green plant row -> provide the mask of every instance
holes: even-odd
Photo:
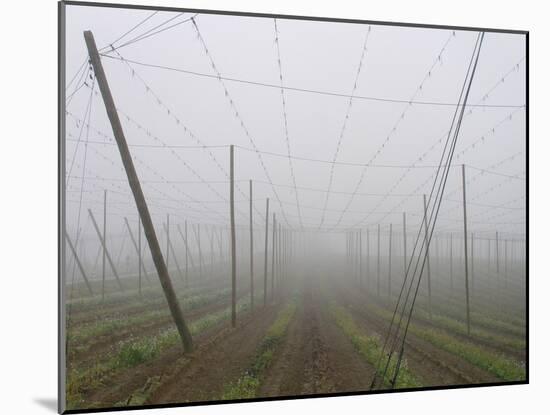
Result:
[[[525,368],[522,364],[498,354],[492,353],[470,342],[460,340],[453,336],[447,334],[441,330],[427,328],[423,328],[411,323],[409,327],[409,332],[448,352],[458,356],[478,367],[485,370],[503,380],[510,381],[525,380]],[[389,321],[393,313],[369,303],[368,307],[373,313]]]
[[[66,392],[67,398],[67,407],[71,409],[78,408],[82,403],[82,396],[86,391],[96,389],[103,385],[103,379],[121,369],[127,369],[152,360],[169,347],[176,345],[180,340],[179,335],[176,328],[169,328],[155,336],[143,338],[138,340],[130,339],[119,343],[115,351],[110,355],[106,361],[96,363],[92,366],[82,369],[75,368],[69,371],[67,378]],[[209,314],[189,324],[189,329],[192,335],[196,335],[217,324],[229,319],[231,314],[231,306],[223,310]],[[237,303],[237,312],[245,312],[249,307],[248,299],[244,299]]]
[[[259,345],[256,356],[253,363],[246,373],[235,382],[230,384],[225,390],[221,398],[222,400],[241,399],[251,398],[255,397],[260,386],[262,375],[272,362],[274,352],[285,336],[288,326],[295,313],[296,307],[295,301],[285,307],[279,314],[276,320],[269,328],[266,335]]]
[[[481,328],[471,327],[470,335],[474,338],[487,341],[496,345],[501,345],[520,351],[526,349],[526,344],[524,340],[504,335],[495,334]],[[464,322],[441,315],[432,313],[431,322],[443,328],[463,335],[467,335],[467,328]],[[425,321],[430,321],[429,313],[423,310],[415,310],[415,316],[422,318]]]
[[[153,310],[142,313],[140,315],[131,317],[123,316],[100,320],[99,322],[94,322],[79,327],[78,329],[74,328],[70,329],[67,334],[69,343],[81,349],[86,349],[86,342],[93,338],[140,325],[149,321],[169,316],[170,312],[166,307],[161,310]],[[201,294],[194,296],[183,298],[181,301],[182,310],[189,311],[219,300],[229,295],[229,289],[224,289],[223,291],[209,294]]]
[[[351,315],[343,308],[331,302],[329,306],[329,312],[345,335],[349,337],[354,347],[365,360],[373,366],[377,365],[382,352],[382,348],[380,340],[378,336],[368,336],[362,333],[358,326],[355,323]],[[398,376],[396,380],[395,388],[405,388],[420,387],[421,383],[411,372],[408,368],[406,360],[402,360]],[[394,355],[390,360],[387,372],[384,381],[385,386],[390,386],[391,382],[391,376],[395,371],[397,360]],[[387,353],[384,359],[381,360],[384,364],[387,360]],[[383,375],[381,367],[378,374]]]

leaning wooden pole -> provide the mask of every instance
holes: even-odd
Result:
[[[143,226],[144,230],[164,293],[166,297],[171,313],[178,330],[185,352],[193,351],[193,343],[192,338],[181,311],[180,305],[172,285],[161,251],[148,208],[121,125],[116,108],[97,49],[93,35],[91,31],[85,31],[84,36],[91,62],[103,99],[121,157]]]
[[[234,193],[234,147],[232,144],[230,147],[230,214],[231,236],[231,282],[232,290],[231,319],[232,327],[236,327],[236,245],[235,222]]]
[[[265,238],[264,261],[264,291],[263,295],[264,299],[264,307],[267,303],[267,276],[268,254],[268,240],[269,218],[269,197],[266,200],[266,214],[265,219],[266,217],[265,228]]]
[[[185,280],[182,272],[178,262],[176,253],[172,243],[170,239],[168,239],[168,244],[167,249],[171,252],[174,259],[174,262],[179,275],[182,282],[185,282]],[[165,230],[168,234],[169,231],[167,225],[163,225],[165,226]]]
[[[470,336],[470,304],[469,291],[468,270],[468,266],[467,227],[466,195],[465,169],[465,165],[463,163],[462,168],[463,204],[464,233],[464,254],[465,276],[466,305],[466,312],[467,332]]]
[[[88,210],[89,214],[91,219],[92,219],[92,223],[97,234],[105,254],[108,262],[121,290],[124,289],[122,285],[117,271],[114,263],[106,247],[105,240],[102,235],[98,225],[92,212],[89,208]]]
[[[249,228],[250,250],[250,300],[251,310],[255,309],[254,308],[254,256],[253,233],[253,192],[252,180],[249,181]]]
[[[93,295],[93,291],[90,283],[85,272],[84,267],[83,267],[75,249],[69,236],[67,232],[65,232],[66,239],[69,246],[77,264],[80,271],[84,279],[86,285],[91,295]]]

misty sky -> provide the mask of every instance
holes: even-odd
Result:
[[[422,194],[429,192],[436,169],[474,47],[477,32],[277,19],[279,52],[284,86],[375,98],[455,104],[451,105],[428,105],[360,99],[337,96],[284,90],[285,112],[280,89],[206,77],[124,62],[119,58],[216,76],[211,59],[221,76],[279,86],[280,76],[274,19],[199,14],[194,17],[208,55],[188,14],[160,12],[113,45],[120,48],[113,52],[108,45],[154,12],[108,8],[67,6],[67,84],[77,74],[87,55],[82,31],[92,30],[98,47],[113,58],[101,58],[142,185],[159,232],[168,212],[173,223],[229,224],[229,149],[226,145],[236,145],[236,219],[239,226],[248,224],[248,179],[254,180],[255,224],[262,225],[266,196],[271,199],[271,208],[287,227],[339,232],[352,228],[374,229],[380,222],[385,230],[391,222],[399,229],[405,211],[411,231],[418,229],[422,213]],[[497,231],[517,237],[525,235],[526,156],[525,115],[525,36],[489,33],[485,36],[468,103],[502,106],[467,108],[452,164],[466,164],[469,230],[481,235]],[[108,219],[113,235],[122,230],[124,215],[136,223],[137,213],[99,91],[92,79],[77,76],[66,92],[68,97],[86,78],[86,82],[68,101],[66,159],[68,176],[67,199],[67,225],[70,236],[76,233],[80,195],[82,190],[80,226],[85,235],[94,235],[86,209],[102,218],[103,190],[108,189]],[[452,167],[435,232],[462,232],[462,194],[460,168]],[[373,166],[334,165],[332,184],[330,184],[331,164],[293,159],[292,164],[297,189],[295,193],[289,158],[268,154],[257,155],[252,149],[287,156],[287,137],[291,156],[332,161],[340,144],[336,161]],[[173,17],[169,25],[188,20],[178,26],[125,46],[119,46]],[[161,148],[163,144],[186,146],[206,145],[220,148]],[[81,121],[89,118],[90,129]]]

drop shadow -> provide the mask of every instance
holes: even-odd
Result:
[[[36,398],[35,397],[34,402],[43,407],[55,413],[57,413],[58,408],[57,405],[57,399],[53,398]]]

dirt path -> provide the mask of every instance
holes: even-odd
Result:
[[[263,327],[268,327],[276,314],[275,305],[263,311],[259,311],[253,314],[248,313],[241,316],[236,330],[230,328],[227,321],[213,327],[194,337],[195,351],[185,356],[179,344],[164,351],[161,356],[151,361],[119,373],[102,382],[101,387],[86,394],[83,398],[83,406],[88,407],[108,407],[124,405],[143,404],[143,402],[135,403],[133,398],[143,393],[149,398],[147,404],[176,402],[195,401],[202,399],[202,391],[210,391],[209,381],[219,381],[222,386],[223,382],[211,374],[215,372],[223,374],[223,367],[232,364],[237,364],[228,355],[229,351],[239,350],[239,342],[253,342],[253,336],[261,332]],[[148,397],[149,388],[159,385],[157,392]],[[212,361],[213,352],[218,357],[216,363]],[[198,386],[191,389],[190,384]],[[219,400],[219,395],[214,397]]]
[[[360,391],[366,390],[375,370],[358,356],[350,341],[340,330],[328,315],[326,309],[326,304],[315,282],[306,278],[302,297],[299,300],[297,314],[289,327],[285,340],[276,353],[273,363],[264,375],[258,396],[263,397]]]
[[[82,351],[75,347],[70,350],[69,362],[71,366],[83,367],[98,361],[112,349],[113,345],[126,339],[131,338],[135,341],[144,337],[155,335],[165,329],[174,325],[171,315],[167,315],[162,317],[153,319],[138,326],[133,326],[100,336],[95,337],[89,340],[88,347]],[[230,305],[229,299],[226,299],[222,302],[213,302],[193,310],[186,311],[186,320],[190,323],[210,313],[222,310]],[[238,299],[244,297],[243,293]]]
[[[186,363],[181,365],[168,376],[166,376],[155,392],[147,399],[147,404],[154,404],[180,402],[219,400],[224,391],[225,387],[239,378],[255,357],[258,345],[269,327],[274,321],[281,307],[280,303],[260,309],[247,319],[241,320],[236,329],[227,331],[223,337],[210,342],[201,347],[190,357]]]

